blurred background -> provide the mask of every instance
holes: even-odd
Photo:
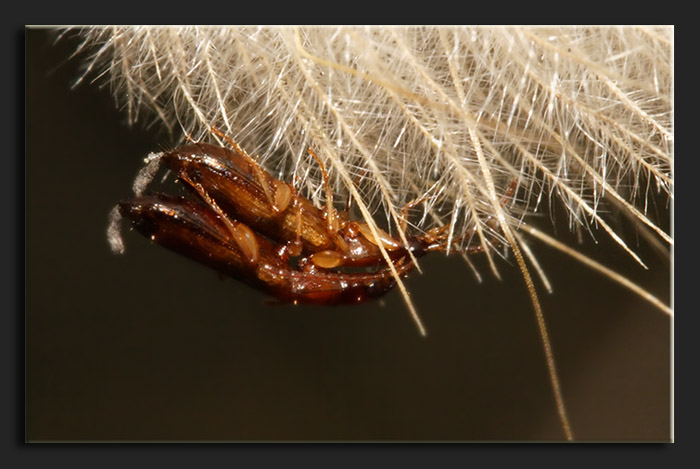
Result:
[[[147,154],[173,144],[161,128],[127,127],[108,90],[85,83],[71,90],[79,69],[79,59],[67,60],[78,44],[69,37],[55,44],[49,30],[27,29],[26,54],[26,438],[32,441],[78,440],[393,441],[564,440],[530,300],[515,262],[499,262],[502,281],[493,277],[483,259],[473,258],[484,279],[480,285],[461,257],[435,254],[420,260],[425,274],[414,273],[406,281],[429,335],[421,338],[398,291],[375,303],[348,307],[270,306],[268,297],[150,242],[124,225],[125,255],[112,255],[105,237],[109,212],[119,199],[130,197],[133,180]],[[551,296],[538,285],[575,438],[590,441],[667,441],[670,437],[670,319],[641,298],[534,240],[531,246],[554,285]],[[630,277],[668,304],[670,292],[670,264],[639,241],[632,227],[614,224],[651,269],[644,271],[603,234],[578,246],[576,236],[568,232],[566,215],[554,213],[556,237]],[[528,222],[552,232],[550,215]],[[660,213],[660,226],[668,232],[668,213]]]

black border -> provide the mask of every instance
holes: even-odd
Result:
[[[532,462],[540,465],[566,461],[569,465],[573,456],[587,466],[594,461],[603,461],[607,464],[637,464],[658,466],[662,458],[681,457],[683,443],[629,445],[607,444],[569,445],[565,448],[559,445],[447,444],[302,444],[277,444],[195,445],[141,445],[25,444],[24,439],[24,349],[23,345],[24,329],[23,317],[25,292],[19,280],[24,277],[24,197],[23,135],[20,124],[25,117],[21,91],[24,78],[24,31],[21,26],[5,27],[5,52],[13,65],[7,66],[2,76],[5,92],[14,95],[6,101],[3,128],[10,129],[6,143],[11,148],[3,172],[4,201],[9,201],[4,212],[15,225],[2,231],[4,252],[2,291],[2,298],[9,299],[9,307],[3,315],[3,324],[5,351],[2,362],[12,386],[2,386],[5,408],[3,446],[4,460],[31,466],[53,465],[69,456],[72,464],[91,466],[111,461],[120,466],[127,462],[151,466],[155,463],[208,465],[214,462],[245,462],[264,466],[294,463],[302,457],[308,462],[329,463],[343,461],[347,467],[368,461],[383,466],[390,462],[410,466],[440,466],[457,462],[482,463],[495,466],[522,462],[523,457],[533,457]],[[676,414],[687,417],[676,420],[674,434],[685,442],[692,441],[695,416],[692,399],[677,399],[682,406]],[[683,316],[677,343],[681,344],[675,356],[679,363],[694,353],[687,345],[694,342],[683,336],[683,332],[698,330],[687,322],[697,320],[696,315],[687,314]],[[676,41],[676,65],[680,71],[684,66],[681,38]],[[683,159],[683,167],[694,163],[692,150],[684,151],[676,149],[676,153],[690,156]],[[681,373],[681,381],[676,381],[675,388],[686,394],[690,391]],[[674,280],[679,286],[695,278],[678,275],[674,274]],[[675,217],[674,222],[686,223],[691,217]],[[676,117],[675,122],[683,128],[684,121]],[[693,75],[676,72],[676,78]],[[676,79],[676,97],[683,96],[677,91],[680,87]],[[675,298],[675,305],[685,303],[682,299]],[[692,367],[686,376],[695,374]],[[685,308],[680,311],[693,312]]]

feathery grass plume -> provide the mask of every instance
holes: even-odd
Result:
[[[197,139],[210,139],[211,126],[225,131],[282,178],[298,176],[305,193],[320,202],[324,197],[319,169],[306,150],[313,146],[329,167],[335,191],[367,208],[363,215],[383,213],[391,230],[403,205],[417,198],[425,201],[411,228],[417,232],[448,223],[455,239],[471,232],[461,243],[480,243],[486,247],[503,240],[487,221],[503,215],[513,227],[554,194],[568,207],[571,227],[600,226],[636,259],[636,255],[606,222],[601,212],[603,198],[646,225],[668,243],[672,239],[645,215],[647,200],[656,192],[672,196],[672,28],[627,27],[567,28],[367,27],[309,28],[233,27],[118,27],[84,29],[84,47],[94,45],[84,76],[108,74],[113,93],[134,123],[147,111],[171,131]],[[519,203],[502,206],[502,200],[511,182],[517,181]]]
[[[378,222],[397,236],[401,210],[409,201],[422,200],[412,212],[408,233],[415,235],[437,226],[449,226],[449,244],[482,245],[494,274],[498,275],[493,255],[504,255],[499,246],[507,246],[516,257],[528,285],[532,285],[520,251],[540,270],[519,235],[524,231],[557,247],[557,241],[527,225],[527,217],[558,201],[566,207],[572,231],[601,229],[643,266],[643,261],[611,225],[605,212],[614,211],[633,220],[653,242],[672,245],[672,239],[647,212],[653,204],[667,205],[673,197],[672,157],[673,145],[673,28],[665,27],[111,27],[84,29],[82,50],[89,51],[83,78],[107,76],[112,92],[132,123],[146,118],[164,125],[176,139],[210,140],[212,126],[231,136],[280,179],[297,182],[301,192],[322,206],[325,200],[320,169],[306,151],[313,148],[329,170],[333,187],[341,202],[351,200],[371,227]],[[533,297],[549,362],[552,358],[537,300]],[[671,310],[653,297],[660,309]],[[515,184],[515,197],[507,197]]]

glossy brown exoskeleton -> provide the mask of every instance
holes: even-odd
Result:
[[[377,238],[366,223],[346,220],[334,210],[326,172],[321,164],[329,203],[325,209],[320,209],[298,194],[293,187],[272,177],[232,140],[232,149],[204,143],[191,143],[151,157],[167,166],[193,193],[193,200],[160,194],[144,195],[118,203],[119,211],[132,221],[135,228],[155,242],[272,295],[281,301],[324,304],[357,303],[380,297],[390,289],[396,281],[386,259],[390,260],[398,275],[404,275],[414,268],[413,258],[434,250],[445,250],[440,230],[433,230],[420,237],[406,237],[407,244],[376,228]],[[348,267],[370,269],[362,272],[348,272]],[[380,245],[389,256],[382,256]]]
[[[281,301],[324,304],[358,303],[382,296],[393,286],[394,280],[388,268],[384,267],[372,273],[345,273],[313,268],[301,269],[292,267],[290,263],[280,255],[278,245],[247,228],[243,228],[245,241],[234,241],[231,232],[214,211],[210,210],[204,205],[181,198],[158,194],[138,197],[119,204],[120,211],[130,219],[137,230],[157,243],[267,293]],[[399,275],[408,272],[412,267],[410,262],[402,261],[396,264]],[[251,249],[241,249],[241,244],[255,247]]]

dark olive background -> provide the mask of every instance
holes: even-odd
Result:
[[[158,128],[128,127],[107,90],[86,84],[69,89],[78,72],[78,60],[66,61],[76,43],[68,38],[54,45],[48,31],[32,29],[27,32],[26,105],[26,439],[31,440],[288,440],[561,440],[562,435],[532,308],[516,265],[500,262],[501,282],[477,259],[485,281],[479,285],[462,259],[431,255],[420,262],[425,274],[415,273],[406,281],[429,334],[421,339],[397,290],[378,302],[352,307],[269,306],[264,295],[164,249],[125,229],[126,255],[112,255],[106,240],[107,215],[116,202],[131,194],[131,184],[147,153],[172,143]],[[539,288],[574,433],[581,440],[666,441],[670,439],[670,318],[629,292],[544,245],[531,244],[556,289],[551,296]],[[636,246],[636,232],[623,226],[624,235],[651,267],[645,272],[599,231],[596,244],[587,238],[581,250],[620,270],[668,303],[670,288],[670,266],[643,245]],[[577,239],[566,231],[565,216],[556,232],[571,246]]]

